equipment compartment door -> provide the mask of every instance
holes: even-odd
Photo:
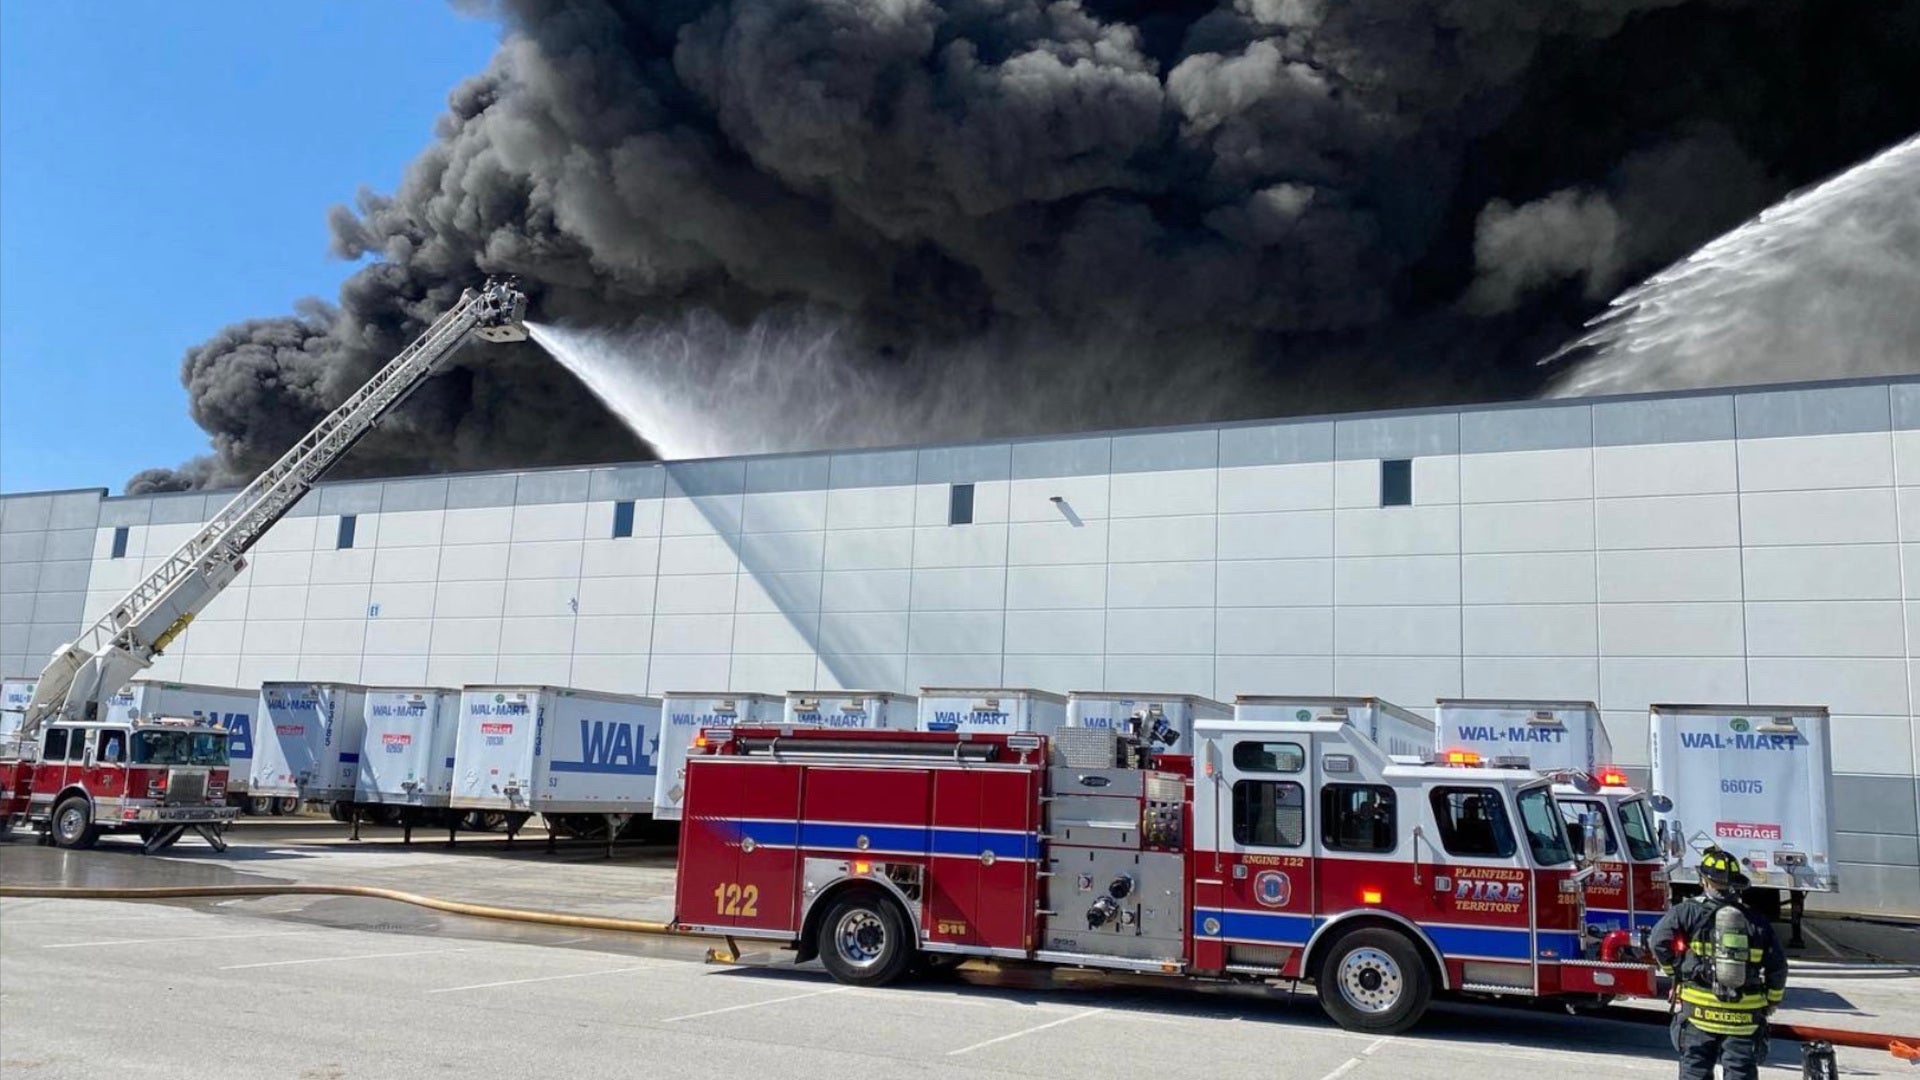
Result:
[[[681,842],[680,878],[676,890],[676,919],[685,924],[767,931],[793,930],[796,926],[799,794],[801,767],[705,758],[689,767]]]
[[[931,871],[926,897],[928,934],[931,941],[1005,953],[1031,952],[1036,918],[1034,885],[1040,846],[1033,828],[1036,792],[1034,771],[984,770],[941,770],[935,774]]]

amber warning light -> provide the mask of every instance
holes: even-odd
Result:
[[[1597,780],[1603,786],[1612,786],[1621,787],[1628,786],[1628,780],[1624,772],[1616,769],[1602,769]]]

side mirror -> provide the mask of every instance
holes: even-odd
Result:
[[[1684,832],[1678,819],[1671,819],[1660,822],[1659,829],[1660,846],[1668,859],[1681,859],[1685,853]]]
[[[1658,794],[1648,796],[1648,803],[1655,812],[1662,814],[1670,813],[1673,808],[1673,802],[1669,797]]]
[[[1598,813],[1587,812],[1580,815],[1580,821],[1583,837],[1583,861],[1590,864],[1599,862],[1605,855],[1604,835]]]

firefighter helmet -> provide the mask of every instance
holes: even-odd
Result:
[[[1698,869],[1703,881],[1721,888],[1733,887],[1737,879],[1742,877],[1737,859],[1717,846],[1709,846],[1702,854]]]

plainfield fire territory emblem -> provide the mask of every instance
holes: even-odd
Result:
[[[1291,883],[1287,873],[1275,870],[1266,870],[1256,875],[1253,884],[1254,898],[1265,907],[1283,907],[1289,902],[1291,894]]]

